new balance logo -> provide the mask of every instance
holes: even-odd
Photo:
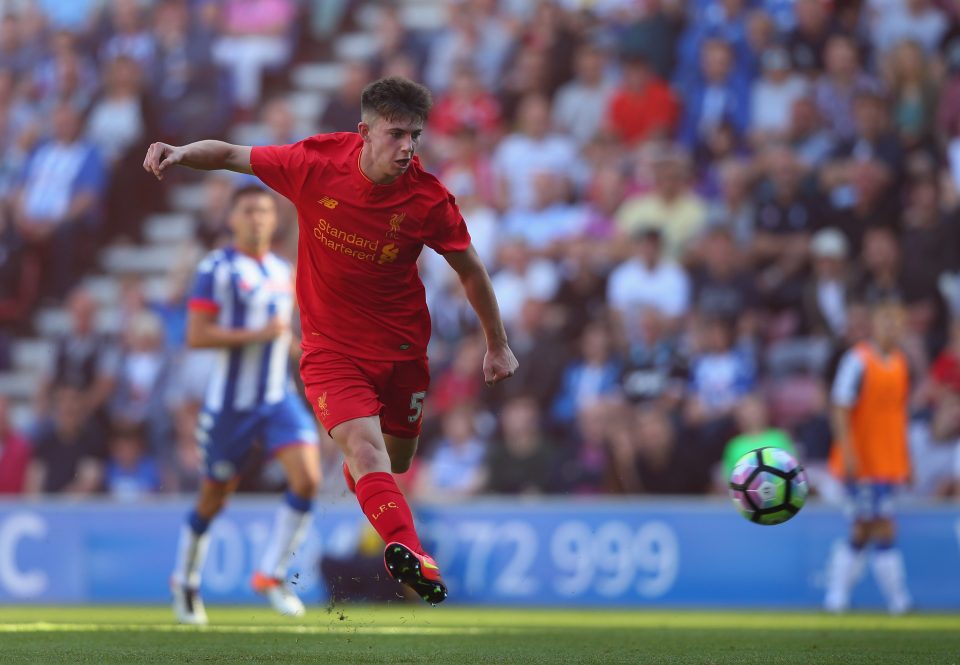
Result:
[[[325,196],[316,202],[322,205],[329,209],[335,209],[339,203],[338,201],[327,196]]]

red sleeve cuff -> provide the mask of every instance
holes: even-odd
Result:
[[[188,309],[192,311],[202,311],[214,313],[218,312],[220,308],[219,304],[214,301],[200,298],[191,298],[188,302]]]

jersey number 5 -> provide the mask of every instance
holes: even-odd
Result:
[[[410,401],[410,408],[412,412],[408,417],[408,421],[411,423],[416,423],[421,418],[423,405],[423,400],[425,397],[425,391],[421,391],[412,393]]]

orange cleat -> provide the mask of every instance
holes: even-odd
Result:
[[[251,587],[258,593],[266,597],[277,612],[284,616],[299,617],[305,613],[305,608],[302,602],[281,579],[270,577],[258,571],[253,574],[251,581]]]

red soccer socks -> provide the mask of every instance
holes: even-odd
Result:
[[[364,475],[356,483],[356,495],[363,511],[370,523],[386,543],[399,542],[419,554],[424,553],[416,532],[411,511],[393,476],[385,472],[375,472]]]

